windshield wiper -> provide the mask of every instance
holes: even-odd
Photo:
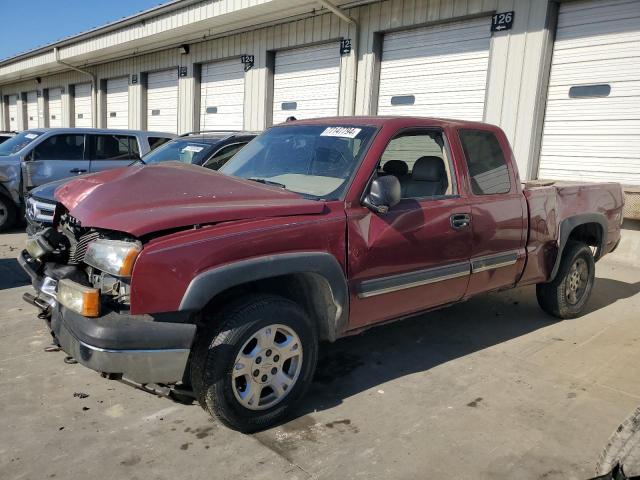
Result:
[[[286,189],[286,185],[280,183],[257,177],[250,177],[246,179],[252,181],[267,185],[275,186],[279,187],[283,189]]]

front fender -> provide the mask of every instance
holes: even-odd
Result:
[[[182,299],[179,309],[183,311],[198,311],[202,309],[217,295],[230,288],[251,282],[290,274],[311,273],[319,275],[325,279],[330,287],[336,310],[335,326],[345,326],[348,316],[348,288],[345,276],[340,265],[332,254],[321,252],[296,252],[256,257],[239,261],[213,268],[203,272],[192,279]]]

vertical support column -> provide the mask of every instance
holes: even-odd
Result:
[[[128,100],[128,128],[140,130],[146,129],[146,110],[143,105],[146,96],[145,93],[146,75],[138,71],[137,71],[129,75]]]
[[[199,64],[193,64],[192,68],[193,86],[192,88],[193,92],[193,102],[190,103],[193,107],[192,116],[192,126],[190,130],[194,131],[198,131],[202,128],[200,124],[201,120],[200,118],[201,106],[202,99],[201,98],[201,79],[202,65],[198,63]]]
[[[106,102],[107,82],[106,78],[98,80],[97,103],[97,107],[96,122],[97,128],[106,128]]]
[[[265,129],[273,125],[273,110],[274,80],[276,51],[270,51],[266,53],[265,64],[258,73],[266,77],[265,84],[266,82],[264,100],[264,125],[249,126],[249,129]],[[245,112],[250,111],[251,105],[247,106],[245,103]],[[254,81],[256,81],[255,74],[254,75]]]
[[[27,127],[27,103],[26,92],[18,92],[17,108],[18,112],[17,116],[18,116],[17,120],[18,130],[25,130]]]
[[[42,106],[43,104],[42,113],[42,121],[43,119],[42,128],[48,128],[50,124],[49,119],[50,119],[49,112],[49,89],[45,88],[42,92]]]
[[[196,82],[194,64],[191,63],[191,55],[181,55],[181,64],[178,71],[179,78],[178,81],[178,109],[179,113],[178,122],[178,133],[180,134],[195,130],[194,106],[195,104],[195,84]]]
[[[38,121],[38,128],[45,128],[46,118],[47,116],[45,112],[46,104],[44,94],[44,89],[37,89]]]
[[[65,127],[73,127],[73,104],[72,106],[73,100],[72,89],[73,85],[65,84],[62,88],[61,100],[62,106],[62,125]]]
[[[0,131],[5,131],[9,129],[8,126],[9,125],[8,120],[8,100],[6,95],[0,95]]]
[[[69,84],[68,89],[69,103],[68,108],[69,116],[68,114],[69,122],[69,127],[74,128],[76,124],[75,103],[76,94],[75,91],[75,84]]]

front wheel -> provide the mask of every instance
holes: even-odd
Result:
[[[315,326],[299,305],[287,299],[273,295],[256,295],[231,305],[216,318],[212,319],[211,325],[201,332],[193,353],[191,376],[194,391],[201,405],[212,415],[231,428],[247,433],[264,429],[277,423],[286,417],[304,394],[311,382],[317,361],[318,343]]]
[[[593,288],[595,273],[595,264],[592,251],[588,246],[580,242],[569,242],[565,247],[558,272],[554,280],[548,283],[538,284],[536,290],[539,305],[546,312],[560,319],[574,318],[582,314],[589,299]]]

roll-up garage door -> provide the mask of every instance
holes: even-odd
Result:
[[[38,96],[36,91],[32,91],[26,93],[27,111],[27,120],[26,124],[29,129],[33,128],[37,128],[39,125]]]
[[[201,71],[201,97],[200,128],[204,130],[218,129],[241,130],[244,125],[244,96],[245,76],[243,64],[238,60],[233,60],[203,64]]]
[[[572,2],[560,6],[557,33],[554,46],[540,160],[539,178],[591,181],[614,181],[629,185],[640,185],[640,1],[636,0]]]
[[[17,99],[18,99],[17,95],[8,95],[8,106],[9,126],[9,130],[14,131],[18,130],[18,116]]]
[[[107,128],[122,129],[127,129],[129,124],[128,119],[128,77],[121,77],[107,80],[106,106]]]
[[[147,130],[177,133],[178,127],[178,74],[177,69],[173,69],[158,72],[148,73],[147,80]]]
[[[284,122],[288,116],[293,116],[300,119],[319,117],[334,116],[338,114],[339,89],[340,77],[340,53],[338,43],[331,43],[277,52],[275,58],[273,102],[273,124]]]
[[[48,103],[49,127],[51,128],[62,127],[62,88],[50,88],[48,94]]]
[[[483,119],[491,34],[489,17],[391,33],[384,35],[380,75],[378,106],[378,115],[407,115],[463,119],[479,121]]]
[[[75,127],[82,128],[88,128],[92,127],[92,96],[91,98],[92,86],[90,83],[84,83],[75,85],[74,100],[74,117]]]

